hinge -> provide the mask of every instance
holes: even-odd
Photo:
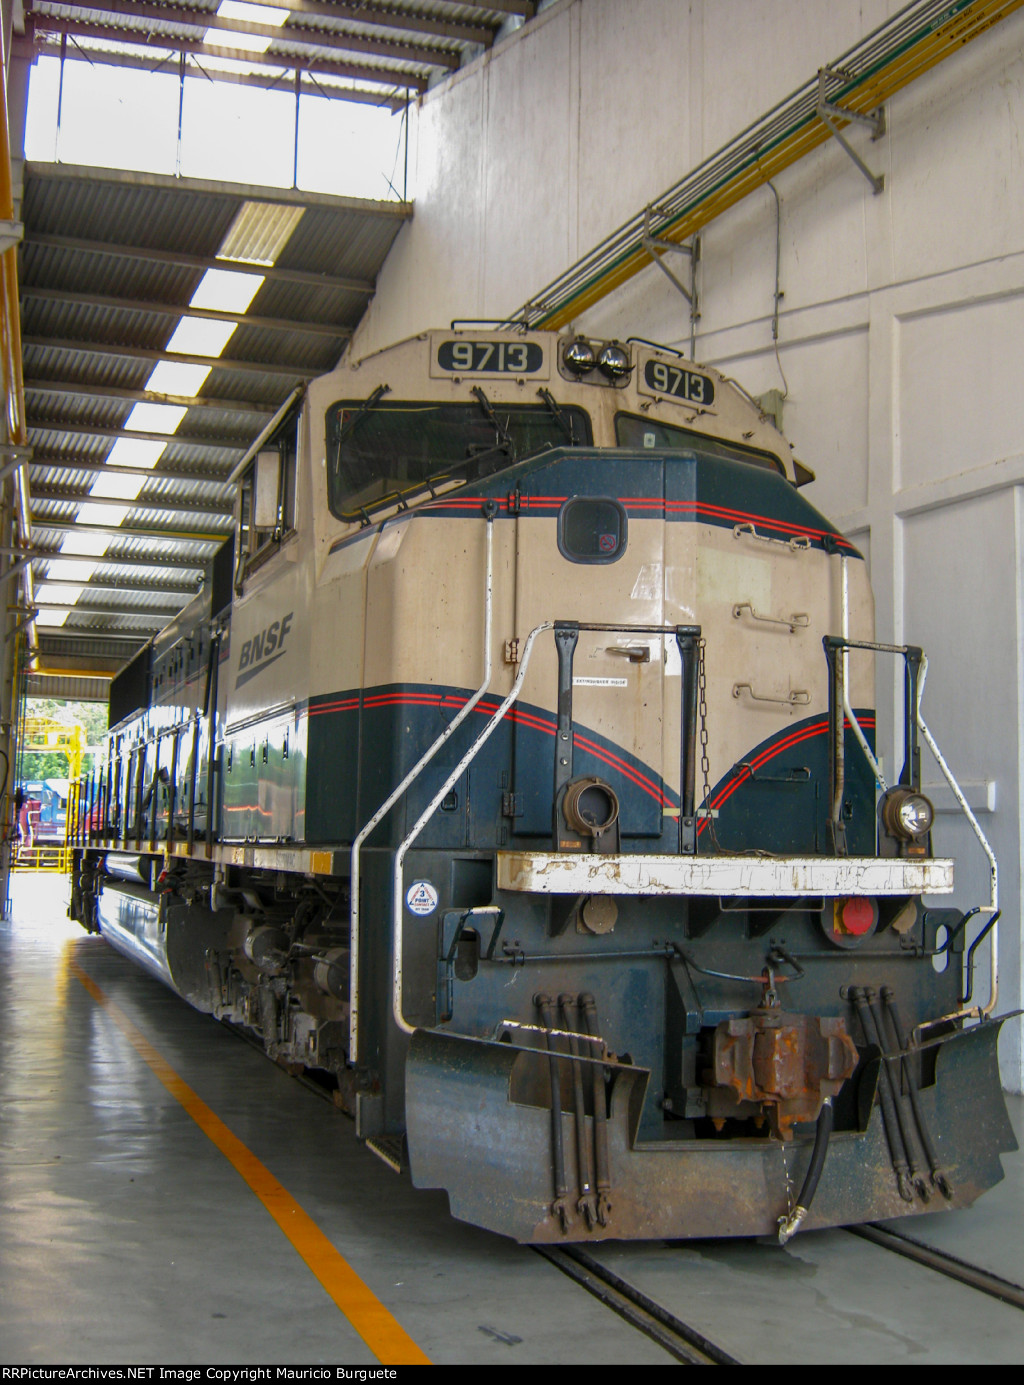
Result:
[[[502,792],[502,816],[510,818],[516,818],[523,816],[523,794],[515,792]]]
[[[504,660],[506,664],[514,665],[519,663],[520,639],[516,637],[505,641],[504,646]]]
[[[514,490],[507,494],[507,510],[510,515],[518,515],[521,510],[521,504],[522,498],[518,482]]]

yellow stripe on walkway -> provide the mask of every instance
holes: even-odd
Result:
[[[321,1285],[382,1365],[431,1364],[427,1357],[292,1196],[251,1151],[227,1127],[174,1070],[112,999],[71,959],[70,969],[95,1001],[109,1013],[159,1080],[240,1174],[265,1207]]]

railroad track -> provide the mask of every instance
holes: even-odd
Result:
[[[532,1249],[626,1321],[657,1343],[681,1363],[700,1365],[740,1365],[739,1361],[697,1330],[672,1314],[577,1246],[564,1247],[536,1246]]]
[[[741,1364],[739,1360],[698,1330],[690,1326],[578,1246],[557,1247],[536,1246],[532,1248],[606,1306],[664,1348],[678,1361],[689,1364]],[[879,1225],[871,1223],[841,1228],[850,1234],[1013,1307],[1024,1310],[1024,1288],[945,1252]]]
[[[843,1228],[848,1232],[886,1250],[911,1260],[1011,1306],[1024,1309],[1024,1287],[981,1269],[951,1254],[874,1223]]]
[[[604,1305],[654,1341],[681,1363],[708,1365],[737,1365],[741,1362],[708,1337],[670,1312],[577,1245],[529,1247]],[[893,1253],[1017,1309],[1024,1309],[1024,1287],[939,1249],[873,1222],[841,1229],[888,1252]],[[292,1074],[312,1094],[338,1108],[331,1091],[304,1074]],[[242,1027],[229,1024],[226,1029],[263,1054],[263,1042]]]

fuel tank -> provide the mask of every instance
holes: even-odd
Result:
[[[116,950],[140,965],[200,1011],[213,1014],[219,982],[217,965],[209,965],[216,953],[226,947],[229,928],[234,915],[230,909],[215,913],[199,906],[187,904],[175,896],[155,892],[139,881],[104,875],[98,894],[97,908],[101,934]],[[120,874],[131,875],[127,867]]]

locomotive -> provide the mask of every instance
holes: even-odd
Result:
[[[1002,1177],[1000,1154],[1016,1148],[998,1078],[994,900],[965,911],[941,905],[953,888],[953,861],[932,854],[933,807],[921,790],[921,738],[938,751],[919,710],[927,661],[919,648],[877,643],[864,558],[800,493],[809,473],[763,409],[736,383],[664,346],[474,325],[426,332],[297,389],[239,463],[235,538],[220,550],[202,592],[112,683],[107,761],[79,790],[70,913],[205,1012],[250,1030],[282,1065],[317,1070],[370,1148],[420,1187],[446,1189],[453,1216],[525,1242],[761,1235],[965,1206]],[[895,659],[905,689],[886,781],[875,734],[875,664]],[[974,1000],[976,950],[992,944],[992,995]]]

